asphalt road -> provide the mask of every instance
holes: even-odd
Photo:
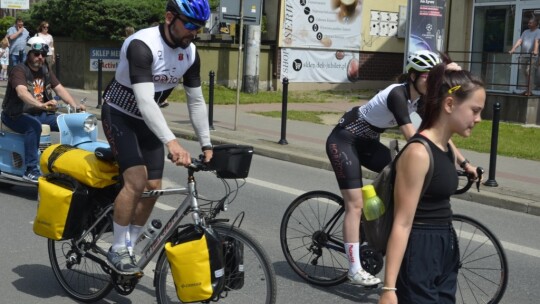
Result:
[[[327,171],[262,157],[254,156],[249,178],[234,202],[223,216],[233,218],[241,211],[247,213],[241,227],[260,240],[269,255],[276,272],[278,288],[278,303],[377,303],[378,296],[377,292],[345,284],[329,288],[321,288],[307,284],[292,271],[283,257],[279,243],[279,227],[282,215],[290,202],[297,196],[306,191],[319,189],[338,192],[332,173]],[[29,188],[15,187],[9,190],[0,190],[0,222],[2,226],[2,244],[0,248],[0,272],[2,280],[0,287],[0,303],[75,303],[65,295],[56,281],[50,268],[47,252],[46,240],[33,234],[31,221],[35,218],[37,190]],[[454,200],[454,211],[472,216],[484,223],[499,237],[505,247],[509,263],[510,277],[508,288],[502,303],[538,303],[540,292],[538,288],[538,267],[540,260],[540,221],[539,217],[486,206],[464,201]],[[120,296],[113,291],[102,303],[156,303],[151,278],[153,272],[147,268],[146,275],[132,294],[126,297]],[[217,198],[223,189],[221,182],[210,174],[206,173],[198,177],[200,195]],[[185,169],[166,165],[165,186],[185,185],[186,180]],[[172,212],[167,210],[178,205],[174,197],[163,197],[151,218],[164,218]],[[182,141],[195,154],[199,153],[195,143]]]

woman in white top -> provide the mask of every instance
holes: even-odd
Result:
[[[46,42],[49,47],[49,51],[46,59],[50,69],[53,69],[53,66],[55,62],[54,46],[54,42],[53,37],[49,32],[49,24],[47,21],[43,21],[39,24],[41,25],[38,28],[38,33],[34,36],[39,37],[40,37]]]

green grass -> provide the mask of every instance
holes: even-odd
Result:
[[[540,128],[536,127],[527,127],[517,124],[500,122],[499,127],[498,142],[497,149],[498,155],[534,160],[540,160]],[[453,140],[457,147],[484,153],[489,153],[491,148],[492,126],[492,121],[485,120],[476,125],[472,132],[472,135],[468,138],[464,138],[460,136],[454,136]]]
[[[358,101],[359,98],[368,99],[375,95],[376,92],[372,90],[356,90],[354,91],[289,91],[287,98],[289,103],[308,103],[306,102],[321,103],[339,101],[353,102]],[[283,91],[260,91],[255,94],[251,94],[240,92],[240,96],[239,103],[244,104],[269,103],[281,103],[283,98]],[[237,93],[236,89],[231,89],[217,84],[214,88],[214,105],[229,105],[236,104]],[[169,102],[185,102],[185,93],[181,90],[173,90],[168,99]],[[202,89],[206,101],[209,102],[209,85],[203,84]]]
[[[499,125],[498,146],[497,147],[498,155],[534,160],[540,161],[540,128],[536,127],[525,127],[521,125],[501,122]],[[491,148],[492,121],[485,120],[474,127],[471,137],[465,138],[458,135],[453,136],[453,140],[458,148],[484,153],[489,153]],[[335,112],[295,111],[288,111],[287,118],[291,120],[305,121],[322,124],[321,115],[330,114],[335,114]],[[381,136],[393,138],[402,139],[404,138],[397,129],[390,129]],[[260,115],[277,118],[281,118],[281,111],[271,111],[269,112],[252,112]]]
[[[309,111],[302,111],[289,110],[287,113],[287,119],[301,121],[310,122],[320,124],[324,123],[321,117],[322,115],[331,114],[336,114],[336,112],[331,112]],[[264,112],[251,112],[251,113],[269,117],[277,118],[281,118],[283,112],[279,111],[268,111]]]

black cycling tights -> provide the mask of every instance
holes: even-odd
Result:
[[[362,187],[362,176],[361,165],[366,168],[375,172],[380,172],[385,166],[391,162],[390,150],[377,139],[360,139],[348,131],[340,127],[336,127],[329,136],[326,143],[326,151],[337,179],[338,183],[340,189],[354,189]]]

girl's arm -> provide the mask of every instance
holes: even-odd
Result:
[[[387,247],[386,262],[386,266],[384,280],[384,287],[395,288],[398,275],[407,246],[416,210],[420,197],[425,178],[429,168],[429,155],[422,143],[412,143],[407,147],[398,160],[396,166],[396,178],[394,188],[394,220],[390,236]],[[397,303],[397,298],[394,291],[383,291],[379,303]]]

